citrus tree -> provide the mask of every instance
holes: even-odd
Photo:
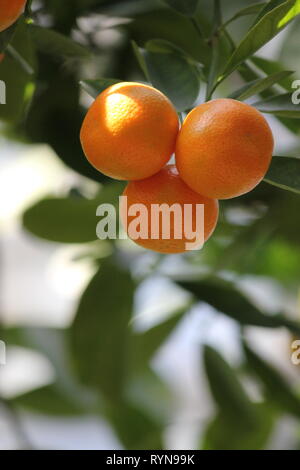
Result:
[[[300,415],[300,397],[296,389],[248,344],[247,335],[249,327],[287,330],[293,339],[300,336],[300,322],[280,309],[272,316],[244,293],[238,280],[245,275],[264,276],[275,282],[296,301],[299,286],[300,262],[299,225],[300,162],[295,148],[287,148],[283,155],[274,155],[264,181],[244,196],[220,202],[219,222],[214,234],[200,251],[174,255],[177,268],[165,270],[166,255],[151,252],[148,259],[143,248],[133,249],[129,242],[96,239],[97,208],[102,202],[116,205],[126,183],[112,180],[89,164],[83,153],[79,136],[87,105],[109,87],[123,81],[147,83],[164,94],[176,110],[180,123],[196,105],[217,98],[230,98],[242,103],[246,101],[266,116],[272,116],[272,124],[299,138],[300,106],[297,102],[297,86],[300,0],[258,2],[186,0],[129,1],[82,0],[41,0],[37,2],[27,1],[24,13],[10,27],[11,20],[0,20],[0,78],[6,85],[6,105],[0,105],[1,130],[5,136],[28,144],[47,143],[67,167],[97,184],[93,197],[86,197],[80,183],[69,194],[53,195],[38,201],[24,212],[22,221],[24,230],[46,242],[83,245],[95,273],[78,302],[71,326],[63,330],[1,326],[0,337],[8,344],[28,346],[42,352],[51,360],[56,371],[56,381],[50,385],[2,402],[14,413],[23,408],[48,415],[67,416],[94,414],[108,420],[125,449],[160,449],[165,447],[163,434],[172,412],[172,391],[153,369],[152,359],[191,309],[203,302],[232,319],[239,327],[243,360],[238,368],[230,364],[211,345],[204,345],[198,359],[203,362],[215,410],[199,439],[199,449],[260,449],[266,447],[278,420],[286,414],[298,419]],[[135,328],[134,307],[135,292],[146,279],[156,274],[169,279],[174,285],[188,293],[186,304],[179,309],[171,309],[164,320],[144,331]],[[259,50],[287,27],[287,37],[277,62],[259,55]],[[244,385],[244,379],[251,376],[261,389],[261,399],[255,402]],[[101,33],[109,31],[113,40],[106,44]],[[147,259],[146,269],[135,269]]]

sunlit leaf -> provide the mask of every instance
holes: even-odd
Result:
[[[285,27],[298,15],[300,14],[300,0],[289,0],[281,4],[267,13],[250,29],[243,40],[239,44],[226,65],[224,72],[224,76],[228,75],[236,69],[241,63],[258,50],[280,32]]]

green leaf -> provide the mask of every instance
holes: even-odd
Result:
[[[269,1],[268,1],[264,8],[260,11],[258,16],[255,19],[254,24],[255,24],[263,17],[268,13],[273,10],[277,7],[285,3],[287,1],[285,0],[271,0]]]
[[[286,190],[294,192],[300,195],[300,159],[289,157],[278,156],[274,156],[269,170],[265,176],[264,181],[270,184]]]
[[[230,95],[230,98],[236,99],[242,101],[247,99],[254,95],[260,94],[260,93],[278,83],[285,78],[291,75],[294,72],[288,71],[281,71],[283,72],[278,72],[266,77],[259,79],[253,81],[248,83]]]
[[[299,53],[300,31],[300,18],[298,18],[291,27],[287,35],[282,43],[279,59],[282,64],[287,68],[292,68],[295,72],[295,77],[299,78],[300,74]]]
[[[237,378],[235,372],[216,350],[211,347],[206,345],[204,348],[204,364],[211,392],[216,403],[223,416],[230,422],[233,423],[242,428],[250,428],[255,425],[257,419],[254,407]]]
[[[110,402],[118,401],[122,395],[128,360],[127,354],[130,331],[129,324],[132,313],[134,284],[128,271],[125,271],[114,265],[110,259],[104,262],[87,287],[79,303],[74,322],[71,328],[70,337],[70,343],[75,369],[81,382],[85,385],[90,386],[105,396]]]
[[[282,410],[295,416],[300,417],[300,400],[296,394],[295,394],[290,386],[276,369],[262,359],[246,344],[244,344],[244,348],[249,369],[258,377],[263,384],[269,401],[275,404]]]
[[[26,393],[15,398],[9,401],[15,406],[19,406],[36,413],[47,415],[68,416],[72,416],[84,413],[85,410],[74,400],[70,394],[68,395],[62,390],[54,384],[55,385],[49,385]]]
[[[0,78],[6,85],[6,104],[0,104],[0,119],[8,123],[15,124],[20,123],[23,119],[34,92],[34,85],[32,73],[36,66],[35,53],[31,39],[29,34],[27,25],[20,20],[10,43],[10,48],[17,54],[13,57],[7,50],[3,59],[0,64]],[[30,70],[23,68],[25,62]],[[20,58],[22,62],[20,66]]]
[[[139,15],[127,26],[131,38],[140,45],[154,38],[159,38],[167,41],[180,48],[196,60],[205,65],[209,65],[210,59],[211,49],[204,39],[200,36],[199,32],[191,23],[190,19],[172,10],[166,9],[165,10],[153,11]]]
[[[11,27],[0,33],[0,53],[3,53],[5,50],[7,46],[12,39],[18,25],[18,22],[14,24]],[[21,19],[20,23],[22,21]]]
[[[186,310],[188,309],[188,305],[171,314],[173,315],[163,322],[143,332],[137,332],[132,336],[131,343],[131,358],[133,370],[143,369],[148,365],[151,359],[157,351],[163,344],[178,324]]]
[[[91,96],[95,99],[97,98],[99,94],[103,92],[105,89],[117,83],[120,83],[121,81],[116,79],[102,78],[95,80],[84,80],[80,81],[80,84],[83,89]]]
[[[195,281],[176,281],[178,285],[192,293],[199,301],[206,302],[217,310],[223,313],[237,321],[243,325],[250,325],[271,328],[281,327],[284,326],[296,334],[300,334],[300,323],[292,321],[280,314],[272,315],[266,315],[247,298],[233,283],[217,278],[211,278]]]
[[[146,75],[153,86],[163,92],[172,102],[178,111],[183,111],[191,108],[194,104],[199,94],[200,88],[200,82],[197,68],[182,51],[178,51],[178,48],[167,42],[157,40],[154,42],[148,42],[145,49],[140,49],[147,70]]]
[[[96,198],[92,200],[77,196],[62,198],[47,198],[40,201],[25,211],[23,215],[23,224],[24,228],[36,236],[52,242],[67,243],[86,243],[97,239],[96,228],[98,220],[96,214],[96,210],[99,205],[103,203],[110,203],[116,206],[121,189],[123,187],[122,183],[113,183],[105,185]]]
[[[287,93],[285,94],[279,95],[254,103],[253,106],[263,113],[272,114],[281,117],[296,119],[300,119],[300,105],[293,104],[292,99],[291,93]]]
[[[144,51],[144,49],[140,48],[135,41],[131,41],[132,45],[135,56],[141,69],[142,70],[145,77],[149,82],[151,82],[146,63],[143,51]]]
[[[224,26],[227,26],[232,22],[241,17],[242,17],[255,14],[261,11],[266,4],[266,2],[261,2],[250,5],[240,10],[236,13],[224,23]]]
[[[261,57],[259,57],[255,56],[251,58],[251,62],[257,67],[263,71],[266,75],[272,75],[280,72],[284,72],[284,68],[282,64],[276,61],[274,61]],[[293,80],[290,76],[288,76],[278,81],[278,84],[282,87],[288,91],[290,91]]]
[[[207,426],[204,437],[202,447],[205,450],[256,450],[263,449],[267,444],[274,426],[274,416],[267,406],[263,404],[253,404],[258,420],[257,426],[248,428],[234,425],[235,423],[230,422],[220,411]]]
[[[239,291],[235,287],[232,283],[219,280],[201,280],[197,281],[176,281],[179,285],[190,292],[200,301],[206,302],[217,310],[236,320],[240,323],[264,327],[274,327],[278,326],[276,319],[276,317],[265,315],[256,307]]]
[[[243,40],[239,44],[226,65],[223,75],[224,78],[234,71],[239,65],[253,54],[274,37],[292,21],[296,16],[300,14],[300,0],[289,0],[265,14],[248,32]]]
[[[179,11],[178,12],[188,16],[193,16],[196,12],[199,2],[199,0],[163,0],[164,2],[165,3],[175,10]]]
[[[212,49],[212,57],[209,69],[207,88],[206,95],[206,100],[209,100],[217,84],[220,75],[228,58],[232,52],[232,46],[228,39],[227,35],[220,32],[217,38],[214,38],[211,45]]]
[[[162,440],[161,435],[162,429],[161,424],[146,412],[137,406],[127,402],[122,402],[116,406],[109,407],[106,414],[110,424],[112,425],[117,435],[127,450],[148,450],[153,449],[157,450],[162,449]]]
[[[79,58],[77,59],[87,58],[91,56],[89,49],[74,41],[70,38],[62,34],[50,29],[31,24],[29,27],[30,29],[32,38],[37,48],[44,53],[54,55],[55,57],[72,58]]]

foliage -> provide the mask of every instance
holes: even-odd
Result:
[[[110,182],[88,164],[82,153],[78,135],[85,110],[82,98],[94,98],[112,83],[125,80],[147,81],[171,98],[181,118],[206,94],[207,100],[219,94],[241,100],[248,100],[262,112],[272,116],[275,122],[299,137],[300,107],[291,102],[293,73],[298,57],[300,0],[253,2],[186,0],[143,1],[74,0],[70,2],[40,0],[32,3],[18,23],[0,35],[0,48],[5,55],[0,64],[0,79],[7,83],[7,105],[0,108],[3,133],[30,143],[47,143],[68,168],[100,185],[93,198],[84,197],[79,188],[67,195],[51,195],[28,208],[23,215],[23,227],[27,232],[48,242],[85,244],[96,240],[96,207],[103,201],[116,204],[121,184]],[[271,315],[241,291],[237,281],[240,275],[263,275],[279,283],[288,294],[295,296],[300,272],[299,220],[300,160],[287,149],[286,156],[276,156],[264,181],[256,190],[236,201],[228,201],[215,237],[202,252],[184,257],[188,276],[168,276],[174,284],[192,295],[184,308],[169,312],[169,317],[145,331],[134,330],[134,298],[137,287],[144,280],[132,275],[131,266],[144,255],[139,252],[128,255],[125,247],[112,242],[103,255],[100,243],[90,256],[96,271],[78,302],[72,326],[62,331],[1,327],[0,337],[9,343],[36,349],[49,358],[56,372],[57,380],[49,386],[31,391],[12,400],[11,406],[46,414],[69,415],[94,413],[103,416],[110,423],[123,446],[129,449],[164,448],[163,434],[168,420],[172,392],[153,370],[152,359],[193,305],[203,302],[232,319],[245,335],[249,326],[263,328],[284,328],[292,334],[300,334],[300,322],[289,319],[284,310]],[[207,425],[199,446],[206,449],[254,449],[266,447],[277,421],[284,412],[299,418],[299,397],[288,383],[241,340],[245,351],[243,367],[234,368],[213,348],[205,345],[203,357],[206,375],[216,411],[212,420]],[[296,25],[287,32],[281,62],[259,57],[259,50],[294,20]],[[263,385],[261,402],[257,403],[249,396],[241,380],[250,371],[256,382]],[[97,38],[98,27],[117,30],[122,38],[120,44],[104,47]],[[227,214],[238,207],[250,216],[245,224],[233,222]],[[85,30],[82,19],[98,17],[96,29]],[[110,27],[101,24],[103,16],[115,18]],[[205,267],[205,275],[193,276],[194,268]],[[45,344],[60,348],[59,358]],[[242,35],[236,26],[241,20],[246,26]],[[159,273],[159,262],[150,274]],[[139,387],[140,400],[132,391]],[[224,279],[224,273],[230,273],[230,281]],[[231,15],[224,15],[230,5]],[[130,267],[123,261],[131,259]]]

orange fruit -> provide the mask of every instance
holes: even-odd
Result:
[[[82,147],[87,158],[94,167],[106,175],[119,180],[137,180],[146,178],[156,173],[167,163],[175,149],[175,145],[179,127],[178,117],[175,109],[167,97],[157,90],[149,86],[132,82],[123,82],[111,86],[99,95],[90,108],[83,122],[80,136]]]
[[[126,230],[131,239],[132,237],[129,231],[130,225],[136,216],[129,212],[135,208],[134,204],[143,204],[147,212],[142,215],[137,230],[141,235],[134,240],[138,245],[151,250],[163,253],[180,253],[188,250],[187,244],[198,240],[202,231],[204,235],[204,241],[206,241],[214,231],[218,217],[218,201],[214,199],[204,197],[190,189],[181,179],[175,165],[167,165],[158,173],[144,180],[129,182],[122,196],[127,196],[127,202],[121,201],[121,219]],[[190,228],[197,234],[192,238],[186,230],[188,227],[184,217],[171,216],[168,220],[170,221],[168,238],[164,238],[163,231],[162,217],[158,220],[151,213],[152,208],[162,204],[166,205],[170,208],[173,204],[177,204],[179,209],[183,212],[185,204],[190,204]],[[196,209],[198,203],[204,205],[204,224],[196,216]],[[146,228],[144,233],[148,238],[143,237],[141,229],[141,224]],[[178,231],[183,235],[178,239]],[[157,232],[153,237],[153,231]],[[140,213],[136,213],[138,218]]]
[[[250,105],[231,99],[217,99],[200,105],[191,111],[186,118],[179,134],[176,145],[176,164],[182,179],[194,190],[208,197],[220,199],[226,199],[239,196],[250,191],[264,178],[271,161],[274,143],[271,130],[267,122],[260,112]]]
[[[27,0],[0,0],[0,33],[12,25],[19,17],[23,13],[25,6]]]

